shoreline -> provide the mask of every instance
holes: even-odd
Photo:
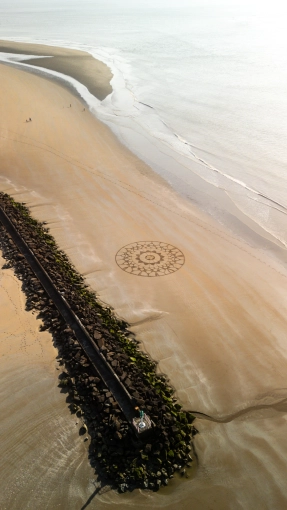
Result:
[[[113,195],[117,196],[116,202],[124,197],[125,202],[131,204],[130,206],[136,211],[136,216],[141,225],[140,230],[145,232],[140,236],[144,239],[155,239],[153,231],[157,222],[157,218],[169,217],[169,228],[168,229],[174,240],[170,236],[167,236],[167,232],[160,230],[161,233],[155,236],[164,241],[166,239],[171,245],[178,246],[186,255],[192,246],[189,244],[191,240],[185,239],[180,232],[190,231],[191,239],[194,237],[196,231],[204,233],[204,238],[208,235],[203,245],[204,246],[208,238],[208,243],[213,239],[214,246],[217,246],[216,251],[220,248],[221,255],[219,255],[214,270],[220,266],[220,272],[226,273],[226,268],[224,266],[228,262],[225,260],[225,245],[229,251],[234,252],[233,256],[236,261],[240,252],[243,255],[246,252],[250,261],[251,267],[255,268],[254,264],[263,264],[263,267],[267,267],[268,261],[263,253],[259,253],[255,249],[242,245],[243,244],[234,237],[231,237],[230,234],[210,219],[194,208],[188,208],[188,203],[182,202],[172,190],[162,186],[160,181],[157,182],[151,177],[144,164],[138,160],[136,157],[126,151],[126,149],[114,138],[109,129],[99,123],[87,111],[84,114],[81,107],[76,106],[75,99],[72,109],[68,107],[70,100],[66,101],[67,105],[64,109],[61,103],[54,105],[54,111],[50,110],[49,117],[45,117],[46,126],[43,125],[43,135],[52,128],[55,131],[54,119],[57,118],[57,131],[53,133],[53,139],[49,138],[49,151],[47,152],[47,142],[42,143],[40,138],[37,117],[45,115],[45,105],[43,104],[42,112],[37,109],[31,115],[33,122],[27,125],[23,125],[22,131],[26,132],[29,129],[29,135],[20,134],[13,138],[1,138],[8,151],[7,153],[8,173],[5,175],[14,175],[11,173],[11,167],[9,163],[9,146],[17,147],[18,153],[13,152],[13,158],[17,163],[14,161],[13,165],[16,171],[17,179],[20,186],[27,185],[30,181],[30,189],[33,190],[31,196],[30,193],[24,192],[24,196],[28,196],[28,205],[36,201],[32,198],[35,192],[37,197],[36,205],[38,201],[40,208],[34,205],[34,210],[41,214],[47,208],[40,206],[43,198],[47,193],[47,186],[45,182],[37,179],[37,173],[31,173],[31,164],[45,168],[45,173],[50,181],[50,198],[47,196],[48,202],[52,199],[52,203],[56,199],[56,204],[62,194],[62,205],[69,208],[68,218],[72,216],[76,224],[81,225],[80,228],[85,235],[92,240],[94,235],[91,236],[90,228],[92,231],[98,229],[100,237],[107,238],[108,245],[105,242],[102,247],[97,245],[95,238],[93,242],[97,246],[98,257],[103,260],[106,258],[113,268],[112,274],[117,274],[118,281],[124,284],[124,289],[128,283],[127,290],[132,282],[126,279],[120,268],[117,271],[114,265],[114,255],[112,257],[105,251],[110,243],[114,245],[114,242],[111,243],[109,231],[112,228],[116,227],[111,221],[109,209],[113,210],[115,204]],[[90,204],[91,211],[96,208],[102,219],[102,224],[96,228],[91,216],[90,221],[83,214],[86,215],[86,208],[84,204],[81,204],[81,200],[73,199],[76,200],[74,203],[75,211],[72,211],[71,204],[67,198],[65,188],[68,184],[64,177],[66,171],[67,177],[72,169],[75,172],[75,176],[69,184],[69,187],[72,185],[71,191],[75,194],[77,182],[79,178],[87,194],[87,184],[92,192],[92,195],[87,202]],[[139,238],[138,228],[135,230],[137,236],[133,231],[135,229],[135,219],[127,215],[121,205],[119,210],[123,223],[115,237],[116,244],[113,251],[116,253],[122,245],[128,244],[129,241],[134,241]],[[101,273],[107,272],[108,282],[110,279],[108,266],[104,262],[98,278],[92,267],[95,267],[95,262],[91,264],[89,258],[85,262],[85,253],[81,251],[77,254],[77,252],[74,253],[76,265],[80,271],[89,274],[92,269],[91,280],[95,286],[97,280],[101,288]],[[63,240],[65,244],[71,235],[71,241],[68,241],[70,244],[75,235],[78,237],[77,230],[72,234],[73,228],[69,221],[59,219],[65,229],[68,227],[66,234],[60,229],[60,236],[57,234],[58,229],[55,230],[56,239],[63,248]],[[44,79],[27,73],[26,79],[32,85],[33,82],[37,86],[44,87],[45,94],[49,91],[52,93],[51,99],[54,97],[54,91],[57,85]],[[180,308],[176,307],[176,312],[172,311],[171,303],[168,304],[169,299],[165,305],[159,304],[159,310],[168,310],[168,314],[166,315],[160,311],[160,317],[165,318],[164,321],[171,319],[171,326],[175,319],[177,323],[176,329],[182,330],[182,325],[179,324],[176,318]],[[87,157],[90,159],[90,155],[92,156],[92,161],[98,161],[100,153],[102,158],[110,160],[108,164],[108,171],[103,174],[99,169],[93,169],[93,162],[91,166],[88,165]],[[67,122],[72,116],[77,124],[76,137],[67,138]],[[120,305],[121,300],[117,303],[118,299],[112,291],[107,293],[107,298],[103,299],[116,308]],[[249,270],[246,275],[239,270],[238,277],[243,279],[249,286],[253,278]],[[128,312],[127,321],[132,323],[138,323],[133,317],[135,310],[128,310],[125,304],[123,309],[125,314]],[[100,131],[94,132],[96,135],[96,139],[101,131],[101,137],[93,142],[85,135],[87,127],[91,136],[92,132],[95,128]],[[141,215],[145,212],[149,218],[152,210],[153,223],[148,226],[148,224],[143,223],[144,216]],[[127,301],[133,300],[133,294],[138,287],[138,282],[134,281],[135,287],[131,287],[132,293]],[[186,272],[187,264],[175,275],[178,275],[180,282],[183,279],[179,277]],[[10,67],[8,74],[12,76],[18,76],[19,71],[23,78],[21,71],[12,70]],[[94,192],[98,196],[99,204],[92,204],[91,200]],[[125,170],[122,171],[119,165],[119,156],[124,160]],[[116,151],[113,155],[108,147],[106,137],[108,137],[108,143],[113,145]],[[49,211],[49,206],[45,217],[43,219],[46,220],[50,218],[53,209]],[[189,262],[198,257],[197,252],[192,249],[192,257]],[[102,152],[101,146],[103,142],[109,153],[106,154]],[[187,281],[194,280],[194,275],[186,273]],[[77,214],[77,201],[82,212],[78,211],[79,216],[77,221],[74,214]],[[173,225],[177,225],[178,232],[176,234],[170,230],[170,227],[174,228]],[[59,184],[63,177],[58,173],[57,166],[61,169],[61,173],[63,172],[64,182]],[[158,287],[157,279],[154,282],[161,296],[160,287]],[[81,154],[75,159],[74,149]],[[30,167],[28,174],[25,168],[28,161]],[[168,282],[166,280],[161,281],[165,288]],[[101,248],[104,248],[104,259],[102,259]],[[209,259],[208,253],[204,254],[204,260]],[[100,212],[99,208],[101,202],[104,209]],[[79,189],[77,194],[80,197],[83,192]],[[66,90],[60,93],[66,98]],[[55,145],[51,154],[51,142]],[[150,197],[151,186],[153,187],[153,195]],[[104,219],[106,209],[108,222]],[[36,144],[32,141],[38,137],[39,139]],[[139,182],[138,180],[140,176],[140,194],[138,189]],[[153,197],[158,196],[159,200],[155,202]],[[131,169],[127,172],[127,161]],[[22,168],[20,175],[16,167]],[[148,342],[147,350],[153,345]],[[9,122],[6,125],[6,131],[9,130]],[[217,277],[217,285],[222,285]],[[228,265],[234,264],[231,258]],[[145,287],[150,285],[146,283],[143,286],[143,292]],[[19,110],[15,112],[19,119]],[[79,143],[79,137],[82,136],[82,142]],[[108,226],[106,234],[104,225]],[[140,309],[136,312],[136,316],[139,312],[141,317]],[[229,283],[227,279],[226,284],[228,289]],[[71,151],[71,156],[68,156],[68,151]],[[138,175],[136,169],[141,169]],[[177,279],[174,275],[169,278]],[[50,158],[53,158],[47,167]],[[137,198],[140,197],[140,205]],[[155,355],[156,360],[160,356]],[[182,396],[185,402],[184,392]],[[30,96],[30,85],[28,95]],[[73,131],[69,131],[72,136]],[[27,141],[31,140],[27,146]],[[63,187],[63,192],[59,190]],[[127,227],[123,226],[127,222]],[[215,275],[211,277],[211,282]],[[73,130],[76,124],[73,124]],[[61,207],[60,204],[55,207]],[[185,325],[188,328],[188,322]],[[255,275],[255,283],[257,280]],[[87,224],[84,226],[84,221]],[[124,299],[127,297],[126,293]],[[186,282],[184,288],[186,288]],[[200,327],[202,329],[203,324]]]
[[[198,176],[196,172],[191,172],[192,176],[188,186],[192,186],[194,196],[185,195],[183,182],[178,188],[176,180],[169,171],[169,167],[173,166],[175,172],[180,171],[180,167],[173,157],[165,155],[166,173],[160,170],[157,159],[163,157],[160,150],[154,159],[150,172],[155,179],[161,179],[167,187],[171,186],[173,190],[188,202],[193,203],[213,220],[224,225],[229,232],[240,240],[248,243],[251,247],[258,248],[263,252],[267,252],[274,260],[287,267],[287,251],[285,246],[274,236],[241,210],[221,187],[214,186],[207,181]],[[98,115],[98,111],[90,106],[89,102],[81,94],[69,80],[70,76],[93,92],[96,97],[102,99],[112,92],[110,81],[113,75],[107,65],[84,51],[42,44],[17,42],[0,40],[0,51],[18,52],[22,54],[55,55],[59,60],[55,66],[49,63],[50,59],[37,59],[34,65],[32,60],[21,61],[17,67],[17,63],[0,62],[2,64],[15,67],[28,73],[34,73],[46,79],[56,82],[81,100],[92,112],[97,119],[105,124],[111,129],[112,127],[105,119]],[[155,147],[145,147],[146,141],[142,140],[142,154],[138,154],[132,146],[126,144],[124,140],[120,140],[116,134],[120,142],[130,150],[145,163],[143,156],[150,148],[154,153]],[[98,90],[96,82],[99,76],[98,65],[103,75],[103,89]],[[63,77],[48,73],[49,69],[63,73]],[[75,70],[81,58],[85,65],[80,65],[75,74]],[[94,63],[89,74],[85,68]],[[21,63],[33,66],[24,68]],[[94,71],[96,76],[91,76]],[[46,75],[44,69],[48,70]]]
[[[182,485],[176,483],[171,493],[159,494],[156,504],[165,508],[168,496],[171,508],[180,504],[183,510],[189,510],[191,497],[199,510],[205,510],[211,499],[220,507],[227,510],[226,501],[241,505],[243,486],[245,490],[245,508],[254,508],[254,501],[260,501],[260,488],[268,482],[278,508],[286,503],[284,496],[285,481],[278,471],[270,473],[265,467],[271,461],[276,465],[276,450],[285,451],[285,410],[278,403],[284,396],[287,365],[286,339],[286,270],[274,264],[267,255],[242,242],[194,206],[181,198],[158,177],[152,178],[153,172],[121,144],[105,125],[97,121],[67,89],[31,73],[25,73],[4,65],[1,73],[0,118],[1,170],[0,189],[10,194],[18,201],[25,201],[36,219],[46,222],[53,236],[103,302],[114,308],[117,314],[131,324],[141,343],[141,348],[159,362],[160,371],[168,374],[182,404],[219,418],[250,407],[250,412],[225,424],[217,424],[198,419],[200,434],[195,438],[196,450],[201,461],[196,478]],[[147,239],[164,242],[176,247],[184,254],[185,263],[177,272],[158,278],[143,278],[126,272],[116,264],[115,256],[122,247]],[[106,509],[111,503],[121,508],[146,506],[146,499],[139,493],[132,498],[126,495],[119,501],[112,495],[98,500],[99,510]],[[13,478],[8,463],[2,480]],[[17,489],[19,496],[30,498],[24,486]],[[19,462],[25,471],[25,453]],[[5,329],[2,333],[2,344],[6,342]],[[11,417],[10,430],[17,426]],[[21,447],[18,441],[15,446],[16,453]],[[31,117],[33,122],[25,123],[26,117]],[[17,371],[15,384],[21,381]],[[6,399],[11,398],[7,387]],[[12,358],[6,358],[13,367]],[[85,473],[80,463],[80,472]]]
[[[31,43],[20,43],[9,41],[0,40],[0,52],[21,54],[26,55],[35,55],[52,58],[38,58],[21,60],[21,63],[28,64],[37,68],[41,67],[45,69],[62,73],[75,79],[87,87],[90,93],[101,101],[107,97],[113,90],[110,82],[113,76],[111,71],[108,66],[101,61],[96,59],[91,55],[83,51]],[[29,67],[25,70],[29,73]]]

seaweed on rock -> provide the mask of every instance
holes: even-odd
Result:
[[[58,361],[64,367],[60,377],[59,386],[66,392],[71,411],[81,416],[84,428],[90,435],[89,457],[92,465],[97,466],[97,473],[121,492],[138,488],[158,490],[161,485],[166,485],[176,470],[187,477],[185,468],[190,467],[192,460],[191,451],[194,451],[192,438],[198,432],[192,424],[194,418],[191,413],[184,411],[174,397],[174,392],[165,375],[157,374],[157,363],[139,349],[139,343],[130,331],[126,322],[117,317],[111,309],[101,303],[94,292],[90,290],[67,256],[57,245],[45,224],[32,218],[25,204],[16,202],[8,194],[0,193],[0,205],[53,281],[57,289],[64,294],[65,298],[95,341],[116,374],[140,407],[145,410],[156,424],[153,434],[147,443],[136,437],[109,390],[95,372],[73,332],[65,323],[58,311],[23,257],[18,251],[4,227],[0,224],[1,234],[0,247],[6,260],[3,268],[12,267],[17,275],[23,282],[23,290],[26,295],[26,308],[30,310],[35,309],[39,311],[38,317],[42,319],[41,329],[48,329],[52,334],[59,353]]]

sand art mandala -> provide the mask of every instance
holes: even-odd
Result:
[[[180,269],[183,265],[185,261],[183,253],[177,248],[169,244],[163,242],[149,241],[140,241],[125,246],[118,251],[115,258],[118,265],[121,269],[131,274],[144,277],[154,277],[168,275]]]

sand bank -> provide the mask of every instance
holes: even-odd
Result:
[[[40,67],[62,73],[72,77],[84,84],[92,94],[100,100],[102,100],[113,91],[110,82],[113,75],[108,67],[102,62],[94,58],[86,52],[82,51],[35,44],[26,43],[26,44],[7,41],[0,41],[0,52],[30,55],[48,56],[52,58],[40,58],[30,59],[26,62],[36,67]]]
[[[287,358],[286,331],[286,269],[264,254],[238,240],[187,202],[182,200],[143,163],[121,146],[109,130],[83,109],[83,104],[63,88],[45,79],[1,65],[0,128],[1,170],[0,188],[26,203],[38,219],[47,221],[52,234],[102,300],[113,306],[117,314],[131,323],[143,346],[159,364],[160,370],[168,374],[182,402],[187,408],[204,412],[226,423],[220,424],[198,419],[197,426],[201,432],[195,441],[200,461],[199,471],[195,480],[177,484],[158,495],[135,494],[121,497],[111,494],[99,497],[97,508],[118,504],[118,508],[152,506],[170,508],[178,507],[189,509],[192,500],[198,509],[257,509],[285,508],[287,497],[283,473],[286,469],[286,380]],[[143,277],[123,271],[116,263],[115,257],[120,248],[139,241],[159,241],[176,247],[184,254],[185,262],[178,271],[159,277]],[[24,122],[30,116],[33,122]]]

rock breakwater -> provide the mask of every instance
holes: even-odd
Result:
[[[81,434],[90,436],[89,457],[101,479],[122,492],[139,488],[157,490],[162,485],[166,485],[178,470],[184,477],[189,475],[185,468],[191,467],[193,447],[192,438],[197,432],[192,423],[194,419],[190,412],[185,412],[177,401],[165,375],[156,373],[156,363],[140,350],[139,343],[129,330],[127,323],[116,316],[110,308],[102,305],[94,292],[89,289],[64,252],[58,248],[45,225],[33,219],[24,204],[17,203],[8,195],[0,193],[0,205],[21,236],[50,277],[58,291],[64,295],[66,301],[94,340],[112,369],[131,395],[135,404],[135,416],[140,408],[147,413],[155,425],[151,436],[145,440],[136,436],[112,394],[98,375],[72,331],[67,325],[23,256],[18,250],[4,227],[0,224],[1,241],[0,246],[6,261],[4,268],[11,267],[22,282],[22,287],[25,294],[27,310],[37,310],[42,322],[41,328],[50,330],[59,353],[58,360],[63,369],[59,379],[59,385],[67,394],[67,401],[72,412],[77,414],[82,420]]]

